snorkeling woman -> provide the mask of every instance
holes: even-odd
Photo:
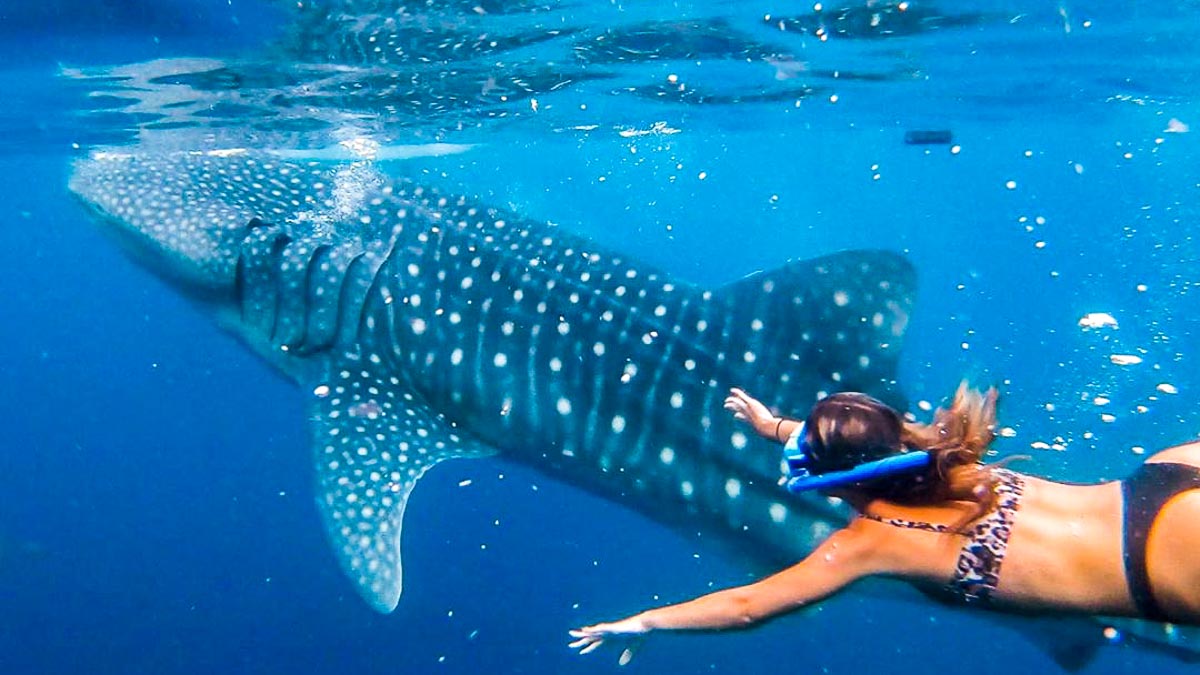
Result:
[[[788,489],[795,492],[817,489],[846,501],[856,516],[796,565],[754,583],[572,631],[572,647],[586,654],[613,637],[630,637],[658,630],[715,630],[744,628],[816,603],[871,575],[902,579],[939,598],[990,609],[1120,616],[1200,625],[1200,440],[1153,454],[1126,480],[1092,485],[1064,484],[981,463],[994,435],[997,392],[972,390],[962,385],[948,409],[938,409],[930,425],[905,421],[899,412],[861,393],[837,393],[818,402],[804,421],[776,417],[763,404],[737,388],[732,390],[724,406],[765,438],[787,443]]]

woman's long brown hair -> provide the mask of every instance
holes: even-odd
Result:
[[[899,503],[925,504],[953,500],[973,503],[975,508],[953,527],[958,531],[995,507],[996,496],[994,490],[997,481],[989,467],[981,462],[995,436],[997,389],[991,388],[984,392],[971,388],[964,382],[959,386],[949,407],[937,409],[931,423],[904,422],[901,439],[908,448],[927,451],[934,457],[926,480],[911,485],[909,490],[891,492],[887,497]]]
[[[898,412],[874,398],[858,393],[838,393],[819,401],[810,414],[806,439],[813,454],[814,467],[821,472],[846,469],[859,463],[907,451],[922,450],[932,454],[932,461],[924,472],[879,479],[857,486],[870,497],[912,506],[939,504],[951,501],[967,502],[975,506],[952,528],[958,532],[994,507],[996,478],[982,460],[995,435],[997,391],[993,388],[984,392],[971,388],[964,382],[959,387],[949,407],[938,409],[929,424],[906,421]]]

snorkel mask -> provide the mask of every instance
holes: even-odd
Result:
[[[806,423],[802,422],[790,436],[784,448],[783,457],[786,467],[785,484],[789,492],[796,494],[812,490],[834,488],[915,471],[925,468],[931,461],[931,455],[925,451],[907,452],[860,464],[846,470],[811,473],[814,462],[812,449],[805,437]]]

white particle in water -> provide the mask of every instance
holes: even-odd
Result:
[[[1118,328],[1118,322],[1111,314],[1104,312],[1092,312],[1085,315],[1079,319],[1078,324],[1080,328],[1100,329],[1101,328]]]

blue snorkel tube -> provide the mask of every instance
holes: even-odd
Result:
[[[932,458],[927,451],[908,452],[861,464],[845,470],[813,474],[810,469],[813,461],[811,449],[805,439],[805,423],[801,422],[797,429],[791,434],[784,448],[783,456],[787,471],[785,478],[787,490],[794,494],[820,489],[838,487],[919,470],[928,466]]]

